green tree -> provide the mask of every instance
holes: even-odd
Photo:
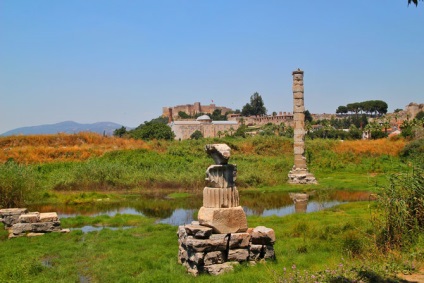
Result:
[[[348,112],[348,108],[345,106],[339,106],[336,111],[337,114],[347,114]]]
[[[266,115],[267,111],[264,105],[263,99],[262,98],[257,91],[250,98],[250,104],[248,103],[244,106],[242,110],[242,116],[259,115]]]
[[[159,139],[172,140],[176,137],[175,136],[170,127],[167,125],[159,123],[146,123],[140,130],[140,135],[141,139],[146,140]]]
[[[168,117],[160,116],[156,118],[155,118],[150,121],[150,123],[155,123],[168,124],[169,120],[169,118]]]
[[[310,112],[308,111],[310,110],[306,110],[305,112],[304,110],[304,120],[309,122],[311,123],[313,119],[313,118]]]
[[[187,113],[183,111],[179,111],[178,114],[178,116],[182,119],[187,119],[191,118],[191,116],[187,114]]]
[[[197,130],[191,134],[190,138],[196,140],[203,138],[203,134],[198,130]]]
[[[114,136],[119,137],[123,137],[127,132],[126,128],[123,125],[121,128],[117,129],[114,130],[113,135]]]
[[[246,132],[248,131],[248,127],[244,124],[241,124],[238,128],[234,134],[235,137],[241,137],[245,138],[246,136]]]
[[[215,109],[211,115],[212,116],[210,116],[212,120],[217,121],[222,121],[227,120],[227,119],[226,115],[222,115],[222,110],[220,109]]]
[[[421,112],[418,112],[415,118],[415,119],[419,120],[424,119],[424,111],[419,111]]]
[[[253,110],[250,104],[248,103],[246,103],[243,107],[241,112],[242,116],[249,116],[253,115]]]

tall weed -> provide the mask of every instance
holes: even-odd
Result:
[[[416,242],[419,236],[424,230],[424,171],[419,168],[415,168],[412,173],[406,174],[402,173],[390,176],[390,185],[383,190],[379,199],[380,210],[382,219],[374,221],[379,230],[379,234],[377,238],[377,244],[384,250],[396,249],[408,247]]]
[[[23,206],[27,201],[31,200],[33,201],[37,199],[38,190],[36,177],[32,168],[22,165],[20,165],[12,161],[9,161],[4,164],[0,164],[0,208],[2,207],[6,208]]]

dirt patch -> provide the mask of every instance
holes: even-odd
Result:
[[[424,283],[424,268],[421,268],[417,273],[411,274],[410,275],[398,274],[398,277],[409,282],[411,282]]]

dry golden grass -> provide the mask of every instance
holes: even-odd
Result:
[[[109,151],[128,149],[148,149],[149,147],[144,141],[103,136],[95,133],[83,132],[84,133],[72,134],[38,135],[20,136],[0,137],[0,162],[3,163],[10,159],[23,164],[28,164],[61,161],[81,161],[93,156],[99,156]]]
[[[371,156],[388,155],[395,156],[399,154],[400,150],[402,150],[406,143],[406,141],[402,139],[397,140],[383,139],[379,139],[377,140],[357,140],[340,142],[335,146],[334,151],[337,153],[345,153],[349,152],[355,154],[367,154]]]

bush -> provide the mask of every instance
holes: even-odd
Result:
[[[379,206],[382,213],[382,221],[378,222],[380,232],[377,238],[377,245],[384,250],[397,249],[407,247],[416,242],[421,232],[424,231],[424,171],[416,167],[412,174],[401,174],[392,176],[388,187],[384,189],[379,199]]]
[[[419,139],[411,142],[406,145],[401,151],[399,155],[403,160],[407,160],[412,158],[418,165],[423,165],[424,153],[424,139]]]
[[[0,164],[0,208],[4,207],[7,208],[23,206],[26,202],[30,198],[33,202],[36,198],[37,191],[36,178],[33,169],[30,167],[18,164],[13,161],[9,161],[4,164]]]
[[[197,140],[203,138],[203,134],[198,130],[197,130],[191,134],[190,138],[193,139]]]

